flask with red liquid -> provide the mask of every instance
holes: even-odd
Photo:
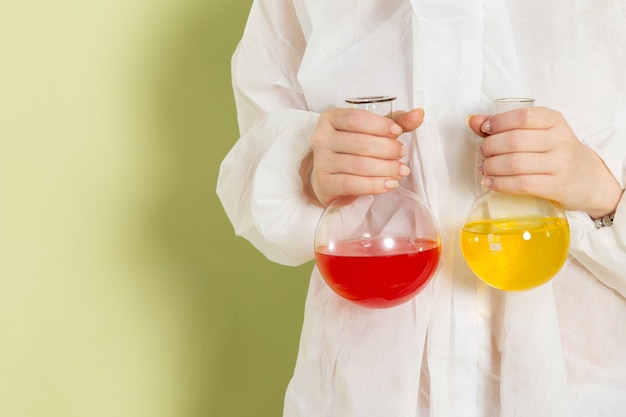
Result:
[[[386,308],[399,305],[413,298],[429,281],[436,271],[439,262],[441,249],[439,233],[433,216],[427,204],[420,196],[401,187],[383,194],[362,196],[355,200],[351,197],[340,198],[327,207],[318,223],[315,239],[315,256],[318,267],[327,284],[339,295],[362,306],[370,308]],[[385,96],[356,97],[345,101],[355,108],[370,111],[382,116],[390,116],[395,97]]]

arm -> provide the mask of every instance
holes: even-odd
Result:
[[[217,185],[217,193],[237,235],[245,237],[268,258],[276,262],[289,265],[298,265],[311,259],[313,255],[313,234],[321,209],[310,204],[304,196],[298,173],[300,161],[310,151],[309,138],[316,125],[319,115],[309,111],[297,80],[297,73],[305,48],[305,39],[290,0],[254,1],[244,35],[232,59],[232,77],[241,137],[222,162]]]
[[[580,141],[561,114],[551,109],[538,107],[517,110],[492,116],[474,116],[467,120],[472,131],[484,138],[481,148],[485,159],[479,168],[484,176],[483,185],[500,192],[531,194],[558,202],[568,211],[571,233],[570,252],[602,282],[626,296],[626,274],[623,269],[626,264],[626,203],[623,198],[624,176],[624,156],[623,146],[617,146],[611,162],[600,156],[598,151]],[[591,218],[597,218],[616,211],[614,227],[597,230]],[[615,132],[611,137],[604,138],[603,142],[624,143]]]
[[[305,37],[292,4],[287,0],[267,0],[254,2],[246,30],[233,60],[233,82],[242,136],[223,161],[218,182],[218,194],[237,234],[246,238],[271,260],[294,266],[312,259],[315,227],[325,205],[338,196],[380,193],[394,187],[398,178],[408,175],[408,168],[398,161],[402,157],[401,142],[394,140],[403,131],[414,130],[421,121],[422,110],[394,113],[395,125],[391,120],[363,112],[345,109],[332,109],[319,114],[310,111],[297,76],[306,46]]]

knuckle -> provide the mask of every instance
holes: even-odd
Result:
[[[519,174],[524,172],[526,167],[526,163],[524,159],[521,155],[517,154],[510,154],[507,158],[507,164],[510,171],[514,174]]]
[[[517,131],[511,131],[508,139],[510,150],[514,152],[517,151],[524,149],[524,141],[525,141],[524,137],[523,132]]]
[[[345,177],[342,183],[342,187],[341,187],[343,195],[349,195],[347,196],[357,195],[358,193],[358,186],[356,178],[352,177]]]
[[[319,150],[322,146],[323,141],[322,136],[319,132],[320,131],[314,131],[310,139],[310,143],[311,147],[314,151]]]
[[[566,120],[564,116],[560,111],[552,109],[549,109],[553,112],[554,116],[553,116],[555,120],[565,121]]]
[[[319,131],[321,129],[332,129],[333,127],[333,117],[332,112],[328,111],[327,112],[321,113],[318,120],[316,128],[316,131]]]
[[[311,148],[315,151],[315,150],[319,150],[327,147],[327,143],[328,143],[333,134],[334,130],[331,125],[326,125],[319,123],[316,128],[311,135],[309,140]]]
[[[533,119],[534,109],[532,108],[523,108],[525,109],[520,109],[517,113],[518,122],[522,127],[526,128],[532,125]]]
[[[532,176],[519,176],[517,180],[518,191],[524,194],[532,194],[535,189],[535,184]]]
[[[565,178],[559,177],[554,178],[556,179],[554,187],[552,187],[554,191],[559,192],[563,192],[567,193],[571,190],[569,190],[570,187],[568,181],[565,180]]]
[[[360,173],[363,168],[364,164],[363,158],[357,157],[355,157],[350,159],[351,172],[356,173]]]
[[[319,116],[318,124],[322,125],[323,124],[328,124],[330,123],[331,115],[331,111],[324,111],[326,112],[322,112]]]
[[[371,140],[367,140],[369,139],[361,136],[357,136],[354,140],[353,144],[355,152],[360,155],[363,155],[368,154],[371,148]]]
[[[360,119],[361,119],[359,110],[354,109],[348,109],[343,116],[343,123],[346,129],[353,131],[357,130],[360,124]]]
[[[562,173],[569,177],[570,177],[575,173],[571,170],[576,166],[573,161],[563,160],[554,160],[553,163],[552,168],[549,172],[550,174],[557,175],[560,173]],[[558,176],[561,177],[561,175]]]

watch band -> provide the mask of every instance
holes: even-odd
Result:
[[[594,219],[593,220],[597,229],[613,225],[615,213],[611,213],[611,214],[604,216],[600,218]]]

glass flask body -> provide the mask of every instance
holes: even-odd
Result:
[[[534,196],[507,194],[496,192],[490,190],[481,195],[474,203],[461,232],[461,248],[466,261],[474,273],[483,281],[493,287],[503,290],[526,290],[537,287],[549,281],[560,269],[567,258],[569,247],[569,226],[563,209],[554,202]],[[534,99],[498,99],[496,103],[496,111],[500,113],[518,108],[533,106]]]
[[[372,308],[386,308],[396,306],[413,298],[429,281],[436,271],[440,256],[440,237],[429,207],[418,195],[401,187],[383,194],[340,198],[327,207],[318,223],[315,239],[315,256],[318,267],[327,284],[339,295],[362,306]],[[391,112],[392,97],[367,97],[346,100],[355,107],[371,111],[387,117]]]

